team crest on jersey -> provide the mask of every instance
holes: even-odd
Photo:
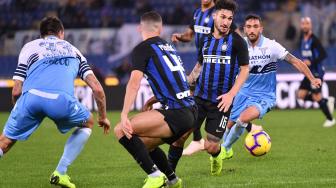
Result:
[[[209,16],[205,18],[204,22],[207,23],[210,21],[210,20]]]
[[[221,48],[221,49],[224,53],[226,51],[228,47],[226,42],[225,41]]]
[[[264,48],[259,48],[259,49],[264,57],[264,54],[265,56],[266,50],[269,48],[266,47]]]
[[[309,45],[307,44],[305,44],[305,48],[308,49],[309,47]]]

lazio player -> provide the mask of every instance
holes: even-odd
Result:
[[[306,64],[292,55],[283,47],[275,41],[267,38],[262,35],[263,28],[260,16],[254,14],[250,14],[245,19],[245,23],[244,30],[247,37],[244,39],[247,41],[250,59],[249,61],[250,73],[249,77],[234,100],[229,123],[228,124],[227,129],[223,137],[224,141],[222,148],[225,152],[224,158],[231,158],[233,154],[231,147],[233,143],[237,140],[244,131],[245,127],[248,130],[260,128],[250,123],[253,119],[262,118],[275,105],[276,99],[276,78],[277,60],[284,60],[293,65],[298,70],[304,74],[310,82],[311,85],[317,88],[321,87],[321,80],[313,76]]]
[[[53,120],[62,134],[67,132],[76,127],[76,129],[66,143],[63,154],[56,169],[52,174],[50,179],[50,183],[66,187],[75,188],[75,184],[71,183],[68,175],[66,174],[68,166],[73,162],[82,150],[90,135],[94,124],[93,116],[74,96],[74,81],[77,75],[81,77],[93,91],[94,96],[98,106],[99,125],[103,127],[105,133],[109,133],[110,123],[106,116],[106,106],[105,95],[102,87],[96,78],[87,62],[85,57],[73,46],[68,42],[64,40],[64,30],[62,22],[58,18],[48,17],[42,20],[40,24],[40,30],[41,38],[27,43],[22,49],[19,56],[18,66],[13,77],[15,84],[13,88],[12,95],[14,106],[4,128],[2,135],[0,137],[0,158],[11,149],[17,140],[26,140],[39,126],[46,116]]]

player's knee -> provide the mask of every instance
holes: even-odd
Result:
[[[313,94],[312,97],[313,101],[317,101],[317,102],[321,100],[322,99],[322,95],[318,93],[319,94]]]
[[[205,143],[204,147],[206,151],[210,154],[214,154],[218,152],[219,148],[219,143],[215,142],[204,141],[206,142]]]
[[[1,136],[0,134],[0,149],[5,153],[7,152],[16,141],[14,140],[12,140],[8,138],[2,134]]]
[[[92,129],[94,125],[94,120],[92,114],[88,120],[86,125],[88,125],[85,127]]]
[[[235,123],[236,122],[230,121],[229,121],[227,125],[227,128],[230,129],[232,128]]]
[[[119,122],[114,128],[114,132],[115,136],[119,139],[124,136],[121,126],[121,125]]]
[[[297,91],[297,98],[300,99],[304,99],[305,98],[305,94],[304,93],[299,91],[298,93]]]

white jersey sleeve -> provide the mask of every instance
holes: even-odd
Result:
[[[271,42],[273,43],[272,48],[273,48],[272,50],[275,55],[277,59],[284,60],[284,59],[288,53],[288,51],[280,44],[274,40]]]
[[[24,81],[26,79],[27,73],[28,68],[31,63],[38,60],[38,54],[34,53],[31,52],[30,44],[28,42],[22,49],[19,55],[18,61],[18,65],[14,73],[13,79],[16,80]]]
[[[90,67],[88,63],[87,64],[87,60],[77,48],[73,46],[74,50],[76,54],[76,56],[79,60],[80,62],[79,67],[78,76],[80,76],[82,80],[85,80],[86,76],[90,75],[88,74],[93,74],[93,72]]]

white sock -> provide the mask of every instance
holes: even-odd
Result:
[[[161,171],[160,170],[156,170],[156,171],[148,175],[151,177],[159,177],[161,175]]]
[[[3,155],[3,152],[1,148],[0,149],[0,159]]]

